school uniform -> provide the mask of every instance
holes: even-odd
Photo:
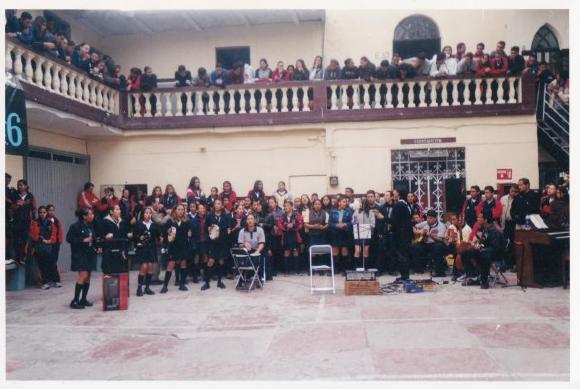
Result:
[[[48,218],[40,219],[31,222],[31,231],[30,233],[34,251],[34,257],[41,274],[41,284],[47,284],[51,282],[58,282],[58,273],[56,266],[52,259],[52,253],[53,247],[56,243],[57,239],[57,230]],[[49,243],[43,243],[44,239],[50,241]]]
[[[465,223],[471,227],[476,223],[477,215],[477,209],[481,201],[481,196],[476,199],[470,198],[466,200],[462,212],[462,216]]]
[[[232,191],[228,193],[224,192],[220,193],[219,197],[222,201],[223,203],[223,199],[227,197],[229,201],[227,205],[228,206],[224,205],[225,209],[230,213],[233,209],[234,205],[237,200],[237,196],[236,192]]]
[[[161,235],[161,229],[159,225],[151,220],[149,223],[142,221],[137,222],[134,228],[133,239],[136,249],[136,254],[135,259],[138,264],[155,263],[158,261],[157,252],[157,243]]]
[[[489,218],[493,218],[494,221],[499,221],[501,217],[502,211],[502,206],[500,201],[497,201],[495,197],[490,201],[486,200],[482,200],[479,204],[476,210],[476,214],[483,214],[485,219]]]
[[[96,261],[97,255],[92,242],[90,244],[82,241],[88,237],[93,237],[93,242],[96,237],[94,226],[91,224],[86,224],[82,221],[78,221],[71,225],[67,233],[66,240],[71,245],[71,271],[78,272],[90,272],[96,270]]]
[[[78,209],[88,208],[92,209],[95,214],[98,209],[99,200],[98,198],[92,191],[86,190],[87,191],[83,191],[79,194],[78,205]]]
[[[222,212],[220,216],[213,212],[206,216],[205,227],[205,232],[209,239],[209,227],[216,224],[219,228],[219,236],[214,240],[210,240],[209,249],[209,257],[215,260],[222,260],[226,258],[230,255],[229,250],[230,246],[230,237],[227,230],[233,227],[231,216]]]
[[[205,205],[206,203],[206,194],[200,189],[196,189],[194,190],[190,188],[188,188],[186,192],[186,198],[189,205],[191,202],[195,202],[196,204],[200,204]]]
[[[309,246],[316,245],[322,245],[327,244],[326,230],[313,229],[309,229],[307,233],[309,241]],[[308,224],[320,224],[324,226],[328,223],[329,216],[326,211],[322,210],[319,212],[317,212],[313,209],[309,210]]]
[[[411,242],[413,237],[412,210],[406,201],[400,200],[394,205],[392,213],[393,240],[395,248],[397,251],[397,261],[402,280],[405,280],[409,278],[409,266]]]
[[[119,205],[121,209],[121,219],[127,223],[131,223],[130,222],[133,216],[133,206],[130,199],[122,197],[119,201]]]
[[[165,208],[166,209],[171,209],[176,205],[180,204],[182,202],[181,201],[180,197],[176,194],[170,194],[166,193],[161,197],[161,202]]]
[[[53,263],[57,266],[60,251],[60,248],[63,242],[63,229],[62,224],[60,220],[56,218],[52,218],[51,221],[53,226],[56,231],[56,243],[52,246],[51,259]],[[56,278],[55,282],[60,282],[60,274],[57,267]]]
[[[250,190],[247,195],[247,197],[251,199],[253,203],[255,201],[261,201],[259,202],[264,203],[266,199],[266,196],[264,192],[262,191],[258,191]]]
[[[145,195],[138,196],[134,194],[131,198],[133,216],[138,220],[142,220],[142,213],[145,206],[146,202],[147,199]]]
[[[336,209],[331,209],[329,220],[329,238],[330,242],[333,247],[351,247],[353,239],[352,232],[352,220],[353,212],[352,208],[348,207],[342,210]],[[342,229],[337,228],[337,223],[346,223],[346,228]]]
[[[282,246],[284,250],[292,250],[297,249],[300,244],[302,243],[302,239],[300,233],[304,226],[302,216],[296,212],[292,212],[292,214],[288,215],[285,213],[278,218],[277,225],[279,229],[282,233]],[[289,223],[293,224],[292,228],[288,228]]]
[[[191,230],[191,225],[187,220],[181,221],[174,221],[173,219],[169,219],[166,223],[163,229],[164,241],[166,241],[168,246],[169,261],[178,261],[185,260],[190,257],[190,238],[188,234]],[[175,237],[171,243],[168,238],[170,228],[175,228]]]
[[[31,223],[36,209],[36,204],[34,196],[29,191],[22,195],[18,191],[13,191],[12,200],[13,221],[12,225],[13,241],[14,248],[17,260],[25,261],[28,251],[28,243]],[[24,201],[24,205],[18,205],[16,202],[20,200]]]
[[[281,192],[276,191],[271,195],[275,198],[279,208],[283,209],[285,200],[286,201],[292,201],[293,197],[291,193],[287,191]]]
[[[102,267],[102,272],[106,274],[114,274],[128,272],[128,267],[127,256],[126,252],[128,243],[128,223],[120,219],[116,221],[109,215],[98,224],[97,229],[98,234],[102,241],[103,250]],[[114,235],[110,241],[105,238],[109,234]]]

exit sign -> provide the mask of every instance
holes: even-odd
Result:
[[[511,180],[512,178],[512,169],[507,169],[503,168],[505,169],[497,169],[497,179],[500,180]]]

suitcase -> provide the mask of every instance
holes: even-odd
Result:
[[[129,273],[120,273],[118,274],[109,274],[103,275],[103,311],[122,310],[128,310],[129,288]]]

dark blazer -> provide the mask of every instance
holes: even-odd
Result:
[[[411,244],[413,236],[412,220],[411,211],[408,205],[405,201],[400,200],[394,205],[392,213],[392,223],[394,240],[396,247],[401,247],[408,246]]]

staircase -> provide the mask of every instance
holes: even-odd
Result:
[[[549,86],[547,84],[538,91],[538,97],[536,113],[537,119],[537,123],[538,139],[541,145],[558,163],[563,170],[567,170],[569,166],[569,108],[560,102],[556,97],[552,96]]]

